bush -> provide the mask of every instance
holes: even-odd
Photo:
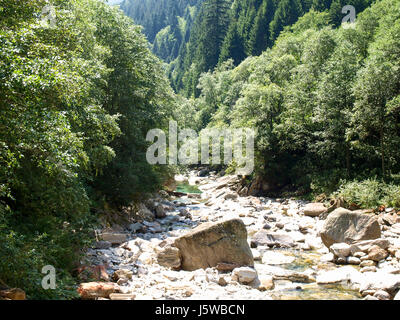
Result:
[[[376,178],[372,178],[360,181],[356,180],[350,182],[342,181],[338,191],[332,194],[333,197],[341,197],[349,204],[355,204],[362,208],[376,208],[382,205],[389,207],[393,207],[400,208],[400,186],[389,184]]]

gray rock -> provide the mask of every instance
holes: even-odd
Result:
[[[158,204],[155,208],[155,212],[156,218],[160,219],[166,217],[166,211],[163,205],[162,204]]]
[[[337,208],[328,216],[320,233],[321,239],[325,245],[329,248],[332,244],[346,242],[344,243],[352,244],[361,240],[367,240],[380,238],[381,234],[380,226],[376,218],[367,214],[353,212],[342,208]]]
[[[104,240],[95,242],[94,247],[97,249],[109,249],[112,245],[112,243],[108,241],[102,241]]]
[[[259,246],[279,247],[286,248],[294,247],[295,243],[293,239],[288,235],[283,233],[275,233],[269,232],[266,230],[261,230],[255,234],[252,238],[251,241],[251,245],[253,248]]]
[[[142,224],[138,222],[136,223],[130,224],[128,228],[131,232],[135,232],[135,233],[141,230],[142,226]]]
[[[99,235],[99,238],[104,241],[110,242],[112,244],[121,244],[127,241],[127,235],[122,233],[104,232]]]
[[[180,237],[175,240],[175,245],[180,251],[182,259],[182,269],[190,271],[201,268],[205,269],[209,267],[214,267],[221,263],[225,263],[239,266],[254,266],[253,257],[249,246],[247,242],[247,231],[243,222],[239,219],[232,219],[214,223],[208,222],[200,225],[185,235]]]

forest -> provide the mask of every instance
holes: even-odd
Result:
[[[73,271],[83,248],[89,246],[100,217],[109,210],[117,212],[157,190],[180,168],[162,165],[150,165],[146,160],[146,133],[153,128],[167,129],[170,119],[176,120],[180,126],[200,132],[208,128],[252,128],[256,130],[254,174],[245,178],[250,183],[257,178],[268,183],[268,189],[258,190],[260,194],[311,199],[319,196],[344,198],[348,204],[363,208],[391,207],[400,208],[400,160],[398,153],[400,142],[400,1],[389,0],[125,0],[118,6],[112,6],[101,0],[53,0],[55,27],[50,19],[43,19],[43,8],[49,3],[44,0],[0,0],[0,283],[23,288],[30,297],[42,299],[70,299],[76,297]],[[41,267],[50,263],[62,272],[57,290],[37,290],[42,278]],[[342,23],[344,5],[354,5],[357,14],[355,23]],[[232,173],[236,165],[232,164],[217,169]]]

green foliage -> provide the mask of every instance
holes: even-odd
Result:
[[[79,259],[80,250],[89,244],[90,230],[96,222],[96,209],[105,201],[117,207],[123,206],[145,192],[155,190],[168,173],[165,167],[149,167],[144,154],[148,144],[145,139],[148,130],[155,127],[164,128],[170,113],[173,96],[160,62],[150,52],[147,42],[137,26],[119,10],[97,0],[55,0],[51,2],[56,11],[55,27],[42,22],[41,13],[46,1],[22,1],[0,0],[0,243],[0,280],[11,286],[18,286],[27,291],[29,298],[70,298],[75,296],[71,273]],[[41,290],[42,267],[51,264],[57,269],[57,290]]]
[[[334,197],[341,197],[350,205],[355,204],[363,208],[377,208],[382,205],[390,207],[400,208],[400,187],[397,185],[389,184],[375,178],[371,178],[363,181],[354,180],[350,182],[342,181],[338,191],[333,194]]]

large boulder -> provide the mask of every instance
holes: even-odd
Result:
[[[185,235],[180,237],[175,240],[175,245],[180,251],[181,259],[181,265],[182,269],[190,271],[202,268],[204,269],[217,266],[220,263],[225,263],[234,264],[240,266],[254,266],[253,257],[249,246],[247,242],[247,231],[243,222],[239,219],[231,219],[216,223],[207,222],[197,227]]]
[[[376,239],[381,237],[381,229],[376,217],[369,215],[350,211],[343,208],[339,208],[330,213],[320,233],[322,242],[329,248],[333,243],[345,243],[352,244],[358,241]]]

